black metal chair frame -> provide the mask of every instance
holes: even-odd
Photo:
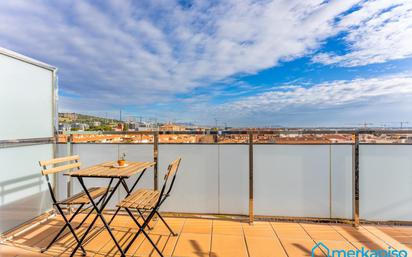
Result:
[[[85,210],[90,209],[90,210],[87,214],[78,225],[74,228],[75,230],[79,229],[93,212],[94,210],[91,205],[83,209],[82,209],[85,204],[79,204],[79,206],[74,212],[68,221],[67,223],[66,221],[67,217],[64,217],[64,214],[63,214],[60,206],[59,206],[59,202],[58,204],[54,204],[65,221],[65,224],[56,235],[53,239],[48,245],[48,246],[42,249],[41,251],[42,253],[48,250],[55,242],[59,240],[60,236],[62,238],[66,236],[69,232],[62,235],[61,235],[66,228],[67,226],[70,229],[69,225],[74,219],[77,215],[83,213]],[[105,195],[102,195],[97,203],[97,206],[103,200],[107,197],[107,193],[103,194]],[[84,255],[86,253],[82,250]],[[68,205],[66,204],[60,204],[61,205]],[[79,240],[75,240],[78,242],[79,244]],[[50,185],[49,188],[50,190]]]
[[[114,242],[119,251],[121,256],[125,256],[125,253],[111,231],[110,226],[116,216],[121,208],[118,208],[108,223],[103,215],[103,211],[117,189],[122,185],[126,192],[128,197],[135,188],[147,169],[147,168],[140,172],[140,174],[130,189],[129,188],[124,178],[120,177],[111,190],[111,186],[115,178],[110,178],[110,180],[107,192],[102,196],[103,201],[99,200],[96,204],[87,189],[84,182],[83,177],[78,176],[77,178],[79,182],[86,194],[90,200],[92,205],[92,209],[90,213],[96,210],[96,215],[91,222],[81,238],[77,242],[77,244],[72,252],[70,256],[74,256],[78,249],[79,248],[83,249],[82,245],[98,218],[100,219]],[[100,202],[100,209],[98,206]]]
[[[60,237],[66,228],[69,228],[70,231],[77,242],[79,244],[79,240],[75,232],[75,230],[72,226],[71,223],[74,219],[80,212],[85,204],[78,204],[79,206],[68,220],[62,208],[61,207],[62,205],[67,206],[70,204],[59,202],[57,199],[54,193],[53,186],[52,186],[50,181],[49,174],[44,174],[45,177],[47,182],[49,191],[53,202],[53,206],[57,207],[58,212],[62,217],[65,223],[64,225],[59,231],[53,239],[45,248],[41,249],[42,253],[47,251]],[[89,216],[93,211],[94,210],[90,210],[90,211],[87,215],[76,228],[77,229],[86,221]],[[43,169],[43,170],[47,170],[47,169],[46,165],[41,165],[41,162],[40,165]],[[86,252],[82,246],[81,248],[82,252],[85,256]],[[77,159],[73,162],[78,163]],[[77,167],[78,170],[81,167]],[[63,235],[63,236],[67,235],[67,233]],[[102,197],[101,199],[98,201],[101,201]]]
[[[51,184],[49,174],[45,174],[41,173],[45,176],[53,203],[53,207],[54,205],[62,217],[65,223],[63,226],[55,236],[46,247],[41,249],[42,253],[46,252],[59,238],[65,237],[68,233],[72,233],[77,243],[81,249],[84,256],[86,252],[83,247],[84,246],[79,245],[82,240],[79,240],[75,232],[75,230],[79,229],[94,211],[93,205],[93,201],[90,201],[90,205],[83,209],[86,204],[69,204],[62,201],[58,201],[54,193],[53,187]],[[78,214],[82,213],[88,209],[91,209],[78,225],[74,229],[71,223]],[[61,206],[71,206],[74,205],[80,205],[74,212],[69,219],[65,214]],[[95,205],[99,205],[101,203],[105,203],[108,195],[111,190],[110,185],[104,194],[96,198],[100,198]],[[47,165],[42,165],[40,161],[40,166],[42,167],[43,171],[47,170]],[[84,190],[85,193],[89,199],[93,199],[92,198],[87,190]],[[135,183],[133,187],[137,184],[144,172],[144,170]],[[62,234],[66,228],[69,228],[69,232]],[[73,159],[74,163],[78,163],[78,159]],[[72,160],[59,162],[57,163],[69,162]],[[76,170],[80,170],[80,166],[78,166]],[[70,214],[70,207],[66,209],[68,209]],[[59,171],[61,172],[65,170]],[[127,190],[125,186],[126,192]]]
[[[124,250],[124,253],[128,253],[127,252],[140,234],[143,233],[159,255],[163,257],[162,253],[146,232],[145,227],[150,228],[149,225],[150,222],[156,214],[165,225],[173,236],[177,236],[177,234],[173,232],[171,228],[160,214],[159,209],[165,200],[169,197],[176,178],[176,176],[181,160],[182,159],[178,158],[168,166],[168,169],[164,179],[164,183],[160,192],[159,197],[154,207],[150,210],[144,209],[140,209],[136,208],[137,211],[143,220],[143,224],[140,224],[129,208],[124,208],[127,212],[139,229]],[[166,189],[170,175],[173,171],[175,168],[172,179],[169,186],[167,190]],[[150,212],[146,219],[143,215],[142,210],[145,212]]]

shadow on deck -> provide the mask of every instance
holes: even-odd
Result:
[[[208,256],[213,257],[268,257],[272,256],[280,257],[287,256],[292,257],[311,256],[311,251],[316,243],[322,242],[331,249],[354,250],[363,248],[376,250],[380,249],[387,250],[389,246],[394,249],[401,250],[412,251],[412,227],[406,226],[382,226],[366,225],[356,229],[348,225],[336,224],[299,223],[279,222],[256,222],[252,225],[238,221],[230,221],[206,219],[182,218],[167,218],[168,223],[179,235],[175,237],[169,235],[167,228],[160,222],[152,222],[154,229],[150,231],[151,237],[165,256],[196,257]],[[37,220],[18,229],[22,232],[15,237],[0,244],[0,256],[5,257],[48,256],[69,256],[74,245],[74,240],[70,233],[63,237],[45,253],[40,253],[40,249],[48,244],[62,225],[61,217],[55,217],[33,227]],[[112,240],[107,231],[100,228],[102,224],[98,224],[84,245],[88,256],[119,256]],[[137,228],[128,216],[118,215],[113,223],[114,233],[121,245],[128,244]],[[147,240],[141,234],[130,249],[127,256],[158,256]],[[325,250],[316,250],[316,256],[325,256]],[[82,234],[84,229],[80,228],[77,233]],[[78,216],[77,223],[81,219],[81,215]],[[12,232],[3,236],[9,237]]]

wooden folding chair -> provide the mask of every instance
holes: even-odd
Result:
[[[42,168],[41,172],[46,178],[48,186],[53,203],[53,205],[57,208],[58,212],[62,217],[65,223],[65,224],[56,235],[46,248],[42,248],[41,252],[45,252],[58,240],[60,236],[66,228],[68,228],[77,242],[80,242],[71,224],[74,219],[80,212],[84,206],[90,203],[89,199],[85,192],[78,193],[66,199],[58,201],[53,190],[50,180],[49,175],[74,169],[80,169],[81,164],[79,161],[80,157],[77,155],[73,155],[75,156],[70,156],[52,159],[44,161],[39,161],[39,163]],[[104,187],[94,187],[89,189],[89,191],[93,199],[103,196],[107,195],[108,189]],[[63,211],[61,206],[65,206],[70,207],[74,205],[79,206],[68,220],[66,216]],[[92,209],[82,221],[76,228],[76,229],[80,227],[94,210]],[[81,245],[82,254],[86,254],[84,249]],[[98,200],[100,202],[104,197]],[[56,166],[57,163],[60,166]],[[49,168],[48,166],[53,166]]]
[[[154,216],[156,214],[165,225],[173,236],[177,235],[166,222],[159,212],[159,209],[163,203],[169,196],[175,181],[176,175],[180,164],[181,158],[179,158],[174,161],[168,166],[168,170],[164,178],[164,183],[160,192],[159,191],[144,189],[140,189],[131,194],[119,203],[117,206],[125,209],[129,215],[139,228],[139,229],[126,247],[123,253],[127,253],[128,250],[137,238],[142,232],[148,240],[152,245],[159,255],[163,257],[163,255],[156,245],[148,235],[145,230],[151,220]],[[143,220],[143,224],[140,224],[137,219],[133,214],[131,209],[136,209],[142,218]],[[143,215],[144,212],[149,212],[149,215],[145,218]],[[171,181],[168,180],[172,177]]]

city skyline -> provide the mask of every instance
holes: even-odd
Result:
[[[212,126],[217,121],[239,127],[261,127],[277,125],[294,127],[321,126],[357,126],[365,122],[379,124],[412,120],[412,109],[409,99],[412,95],[412,3],[407,1],[242,1],[221,2],[195,1],[111,1],[94,5],[88,2],[12,1],[0,3],[0,46],[16,51],[59,67],[59,112],[117,113],[121,108],[126,116],[154,117],[164,121],[190,122]]]

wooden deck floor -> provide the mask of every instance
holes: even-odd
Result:
[[[165,256],[177,256],[184,257],[195,256],[202,257],[206,256],[213,257],[280,257],[287,256],[291,257],[310,256],[312,247],[318,242],[322,242],[330,248],[347,250],[352,249],[383,249],[387,250],[389,246],[395,249],[408,251],[412,250],[412,227],[382,226],[362,226],[357,230],[348,225],[274,222],[257,222],[253,225],[236,221],[228,221],[204,219],[166,218],[168,222],[179,235],[175,237],[169,235],[165,226],[160,222],[152,224],[155,228],[149,232],[152,238],[163,252]],[[23,233],[9,242],[0,244],[0,257],[57,256],[68,256],[73,245],[74,241],[70,235],[65,236],[45,254],[40,253],[39,248],[46,246],[62,224],[61,219],[56,217]],[[86,243],[87,256],[118,256],[114,245],[106,231],[97,229],[93,231],[93,238]],[[115,229],[115,235],[123,245],[129,241],[136,228],[128,216],[118,216],[113,225]],[[138,239],[133,245],[128,253],[128,256],[158,256],[144,237],[140,235]],[[317,256],[326,256],[322,251],[317,251]]]

